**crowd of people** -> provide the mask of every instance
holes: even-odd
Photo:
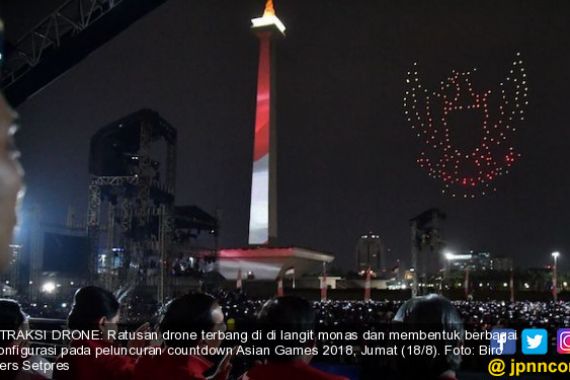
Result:
[[[570,305],[565,303],[541,302],[503,302],[449,301],[443,297],[434,295],[413,298],[407,301],[332,301],[310,302],[299,297],[287,296],[264,300],[249,299],[244,293],[222,292],[211,295],[204,293],[192,293],[174,299],[157,311],[158,317],[138,318],[146,321],[135,331],[184,332],[200,332],[270,330],[303,332],[314,331],[381,331],[396,328],[415,330],[428,329],[455,331],[487,331],[494,327],[543,327],[552,330],[559,326],[566,326],[570,320]],[[236,346],[240,342],[193,338],[164,339],[155,342],[143,341],[117,342],[110,339],[93,340],[85,339],[68,341],[69,347],[89,347],[93,350],[118,345],[154,345],[161,350],[159,354],[136,357],[127,355],[81,356],[59,356],[55,363],[63,363],[65,370],[56,370],[52,373],[29,373],[20,369],[2,372],[9,379],[109,379],[230,379],[346,379],[340,375],[342,366],[356,368],[360,379],[374,378],[368,375],[382,370],[386,378],[403,379],[421,378],[440,379],[454,379],[463,359],[457,355],[444,355],[436,359],[419,356],[406,359],[399,357],[391,359],[365,358],[341,353],[324,357],[312,348],[329,343],[313,339],[307,341],[265,340],[264,344],[271,348],[278,344],[291,349],[287,354],[272,354],[249,357],[234,356],[234,351],[224,356],[174,355],[168,353],[167,348]],[[67,328],[76,331],[100,331],[104,333],[122,328],[121,303],[111,292],[91,285],[78,290],[68,308]],[[0,300],[0,322],[3,330],[29,330],[26,308],[12,300]],[[24,340],[0,340],[0,347],[23,346]],[[23,361],[22,357],[2,356],[0,362]],[[464,345],[464,341],[445,341],[440,344],[456,346]],[[472,367],[477,364],[472,357],[462,363]],[[357,347],[363,344],[361,339],[349,343]],[[316,355],[317,365],[310,365]],[[326,367],[337,375],[321,369]]]

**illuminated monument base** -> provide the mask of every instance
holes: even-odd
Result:
[[[293,247],[281,248],[259,247],[251,247],[253,248],[233,249],[222,249],[219,253],[216,268],[227,280],[236,279],[240,270],[244,278],[250,274],[255,280],[274,280],[280,277],[284,277],[289,270],[294,269],[295,277],[300,277],[307,273],[316,272],[320,272],[323,262],[328,264],[334,260],[333,256],[323,253],[307,249]]]

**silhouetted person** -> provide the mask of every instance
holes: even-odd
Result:
[[[301,342],[302,341],[276,339],[266,341],[266,345],[270,347],[271,353],[264,362],[253,367],[242,376],[242,380],[294,380],[298,379],[309,380],[346,380],[346,378],[330,374],[315,368],[309,365],[314,353],[315,341]],[[266,302],[258,314],[257,319],[258,324],[265,334],[272,330],[280,330],[295,333],[314,331],[315,323],[315,313],[309,302],[299,297],[286,296],[274,298]],[[281,354],[275,350],[277,346],[283,346],[296,354]]]
[[[169,303],[159,325],[159,329],[162,336],[166,334],[189,333],[181,339],[165,339],[163,343],[163,354],[155,356],[142,356],[136,364],[134,380],[154,380],[158,379],[179,380],[201,380],[206,379],[205,373],[215,366],[207,357],[200,355],[174,355],[168,353],[168,348],[175,349],[218,348],[221,344],[221,340],[215,339],[202,339],[202,333],[221,331],[225,332],[226,328],[223,312],[216,299],[210,295],[202,293],[194,293],[177,298]],[[230,361],[231,357],[227,355],[221,362],[211,379],[218,380],[227,380],[231,368]],[[188,339],[191,333],[195,333],[198,339]]]
[[[70,347],[88,347],[93,355],[71,355],[58,358],[58,362],[68,362],[69,370],[54,371],[54,380],[126,380],[131,379],[134,369],[136,358],[130,356],[114,355],[103,355],[95,358],[94,352],[98,348],[112,347],[114,344],[110,330],[117,331],[120,318],[120,305],[113,293],[101,288],[93,286],[80,288],[75,294],[73,306],[68,318],[68,329],[82,331],[99,331],[104,339],[80,340],[74,340],[70,342]],[[148,329],[148,325],[143,325],[137,331]],[[132,346],[138,342],[130,342]]]
[[[434,341],[430,340],[406,341],[406,345],[435,345],[439,354],[435,359],[432,355],[406,355],[406,358],[398,357],[396,373],[396,379],[417,380],[456,380],[456,370],[460,367],[462,356],[450,351],[444,356],[445,346],[452,347],[461,347],[463,343],[464,329],[462,320],[458,312],[448,299],[438,295],[433,294],[425,296],[412,298],[402,305],[394,318],[394,328],[407,332],[438,332],[445,331],[451,334],[455,333],[461,338],[448,337],[444,340]]]
[[[22,357],[18,350],[22,347],[27,346],[29,342],[22,339],[4,339],[0,335],[0,348],[13,349],[16,353],[8,355],[0,355],[0,362],[4,369],[0,371],[0,378],[7,380],[41,380],[46,378],[38,373],[24,370],[22,367],[24,361],[27,360],[37,362],[41,358],[37,358]],[[25,331],[29,329],[27,317],[23,312],[19,304],[12,300],[4,299],[0,299],[0,330],[11,331]]]
[[[7,103],[1,93],[0,95],[0,271],[6,269],[10,262],[12,257],[10,245],[12,240],[14,228],[17,221],[17,217],[16,210],[23,195],[23,170],[18,160],[19,154],[14,145],[13,136],[17,129],[16,121],[18,116]],[[3,38],[3,25],[0,19],[0,43]]]

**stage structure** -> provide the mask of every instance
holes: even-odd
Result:
[[[278,233],[277,218],[277,135],[275,97],[276,93],[274,64],[276,41],[285,36],[285,26],[276,15],[273,0],[267,0],[262,17],[252,19],[252,30],[259,40],[259,63],[258,68],[254,142],[248,248],[222,249],[218,254],[216,269],[227,279],[236,279],[239,273],[247,274],[247,278],[258,280],[275,280],[290,276],[294,284],[294,278],[315,270],[319,273],[322,263],[331,263],[335,258],[328,254],[298,247],[278,247],[277,242]]]
[[[441,210],[434,208],[425,211],[410,220],[411,244],[411,256],[413,272],[412,287],[412,292],[413,296],[424,294],[427,288],[428,277],[434,274],[442,268],[444,258],[441,251],[445,243],[443,238],[442,221],[447,217]]]
[[[89,264],[90,281],[95,281],[111,289],[117,289],[120,285],[145,283],[151,271],[157,279],[157,299],[163,300],[168,286],[167,265],[174,229],[174,192],[176,180],[176,153],[177,131],[154,111],[143,109],[114,122],[98,131],[92,138],[90,145],[89,170],[91,177],[89,188],[89,202],[87,226],[91,245]]]

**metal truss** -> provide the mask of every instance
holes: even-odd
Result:
[[[168,268],[170,254],[172,249],[171,244],[175,226],[174,215],[174,192],[176,181],[176,152],[177,134],[175,129],[163,120],[151,114],[139,121],[140,125],[139,149],[136,153],[138,165],[130,176],[91,176],[89,191],[88,231],[91,239],[90,258],[90,271],[92,280],[101,282],[110,289],[115,282],[132,284],[145,282],[133,268],[139,268],[147,253],[151,252],[160,259],[160,279],[158,283],[157,296],[159,300],[164,300],[169,290]],[[104,274],[99,277],[97,273],[97,260],[99,249],[103,243],[101,239],[104,230],[107,234],[104,244],[108,249],[118,243],[124,247],[124,262],[117,275]],[[166,161],[162,169],[162,176],[156,176],[156,169],[152,165],[152,144],[160,141],[154,135],[158,129],[166,146]],[[146,236],[142,241],[132,237],[133,231],[148,226],[157,216],[159,222],[157,235]],[[161,197],[154,199],[151,190],[166,193],[170,197]],[[107,229],[102,224],[101,211],[107,209]],[[117,221],[117,235],[115,235],[115,221]]]
[[[124,0],[68,0],[17,41],[14,52],[9,55],[4,63],[4,70],[0,84],[3,89],[7,88],[40,63],[45,53],[61,46],[62,43],[75,37],[114,9],[114,8]]]
[[[126,184],[138,185],[140,181],[138,175],[136,176],[96,176],[92,177],[91,184],[98,186],[122,186]]]

